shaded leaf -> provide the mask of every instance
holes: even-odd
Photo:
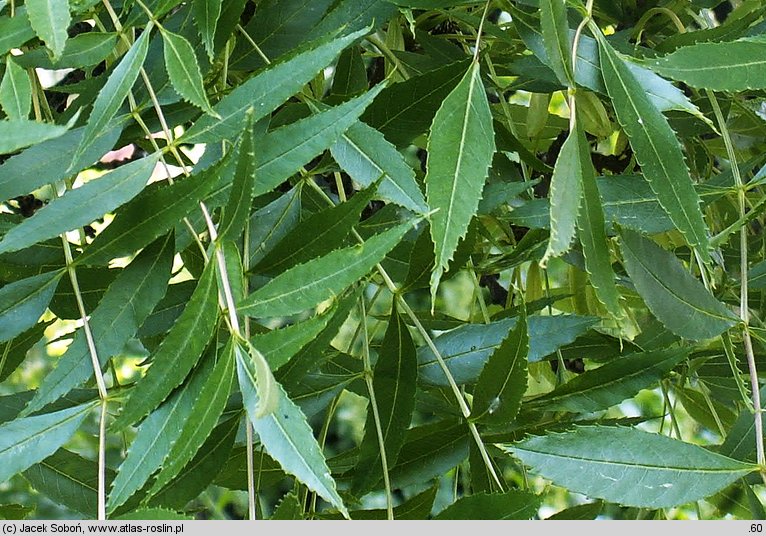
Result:
[[[697,340],[715,337],[737,323],[738,318],[720,302],[696,279],[686,270],[675,256],[640,234],[627,229],[620,229],[621,245],[625,267],[638,292],[654,315],[673,333],[690,340]]]
[[[237,240],[243,231],[250,215],[255,189],[256,174],[255,139],[256,133],[253,128],[251,116],[247,115],[245,126],[239,142],[238,160],[228,200],[224,208],[218,228],[219,243],[228,240]]]
[[[489,358],[482,369],[476,384],[471,412],[471,419],[485,424],[513,422],[521,406],[521,400],[527,388],[527,355],[529,351],[529,337],[527,331],[527,320],[525,310],[508,334]]]
[[[376,401],[388,468],[394,466],[405,440],[405,434],[410,425],[415,403],[417,375],[417,361],[416,350],[407,327],[394,307],[373,372],[372,383]],[[353,489],[357,491],[366,490],[377,483],[382,476],[381,452],[372,408],[368,407],[365,433],[359,448],[359,458],[354,473]]]
[[[192,5],[192,13],[194,18],[194,22],[198,29],[209,58],[212,62],[215,52],[215,37],[218,20],[221,14],[223,0],[193,0]]]
[[[572,431],[530,438],[505,448],[540,475],[573,491],[627,506],[659,508],[681,505],[707,497],[754,470],[754,466],[711,452],[701,447],[637,429],[587,426],[577,428]]]
[[[528,492],[513,490],[508,492],[491,494],[481,493],[461,498],[437,514],[433,519],[440,520],[511,520],[530,519],[535,515],[542,501],[542,497]]]
[[[31,26],[25,9],[17,9],[14,17],[4,16],[0,18],[0,54],[4,54],[22,45],[27,41],[34,37],[35,33]]]
[[[2,345],[2,350],[0,350],[0,382],[4,381],[9,375],[13,373],[24,360],[29,350],[43,338],[45,330],[50,326],[52,322],[40,322],[15,337]]]
[[[561,0],[540,0],[540,17],[544,45],[552,68],[561,82],[566,85],[574,86],[574,80],[571,63],[572,57],[565,1]]]
[[[250,243],[249,247],[250,255],[249,265],[254,266],[264,258],[278,242],[282,240],[300,220],[301,210],[301,183],[268,205],[254,212],[250,220]]]
[[[63,51],[68,37],[67,32],[71,19],[68,0],[27,0],[25,3],[30,23],[35,32],[51,51],[56,59]]]

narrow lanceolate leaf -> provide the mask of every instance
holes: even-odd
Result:
[[[582,200],[577,216],[578,235],[582,247],[585,264],[591,284],[598,299],[615,318],[624,317],[620,303],[620,296],[615,281],[615,276],[611,264],[609,245],[605,227],[603,204],[596,181],[595,171],[590,158],[590,148],[583,132],[578,122],[576,129],[577,144],[580,156],[582,187]]]
[[[2,81],[0,81],[0,106],[10,120],[23,120],[28,118],[31,107],[32,88],[27,72],[13,60],[11,54],[6,57],[6,66]]]
[[[508,335],[490,357],[483,368],[476,385],[470,419],[487,424],[509,423],[514,420],[521,406],[521,400],[527,386],[527,356],[529,349],[526,314],[522,314]]]
[[[118,276],[110,286],[97,306],[90,315],[90,325],[102,365],[111,357],[123,350],[127,342],[135,334],[165,293],[172,266],[174,245],[171,234],[144,249]],[[85,335],[80,329],[65,353],[58,361],[55,369],[45,376],[33,399],[25,410],[27,414],[38,410],[62,396],[88,379],[93,373]]]
[[[569,250],[576,233],[577,216],[582,196],[582,155],[575,130],[571,131],[563,145],[556,161],[551,181],[550,196],[550,221],[551,231],[549,241],[543,258],[540,262],[541,266],[547,265],[548,259],[559,256]]]
[[[172,86],[181,97],[210,115],[218,116],[212,109],[206,95],[198,61],[191,44],[182,36],[163,29],[161,32],[164,48],[163,47],[165,64]]]
[[[346,129],[352,125],[383,88],[382,84],[360,96],[340,105],[326,110],[272,131],[260,141],[256,152],[257,164],[256,172],[257,177],[255,194],[257,195],[270,191],[299,170],[305,164],[325,150],[331,147]]]
[[[23,471],[51,455],[63,445],[77,430],[89,411],[95,406],[92,402],[56,412],[30,417],[16,419],[0,426],[0,482],[4,482],[17,473]]]
[[[476,212],[495,147],[491,113],[480,75],[478,62],[474,62],[459,83],[442,103],[434,118],[428,143],[428,156],[426,180],[428,207],[439,210],[431,218],[431,235],[434,243],[436,262],[431,278],[431,292],[434,297],[442,275],[448,266],[459,241],[467,232],[469,223]]]
[[[394,308],[391,315],[389,322],[373,372],[373,386],[378,412],[388,468],[393,467],[398,457],[405,440],[405,434],[410,425],[415,402],[417,375],[417,357],[416,350],[407,326]],[[368,490],[383,478],[379,441],[372,408],[368,408],[364,437],[360,445],[359,459],[354,470],[353,489],[357,491]]]
[[[216,425],[224,409],[229,396],[234,375],[234,358],[232,345],[228,345],[220,352],[212,370],[205,377],[203,385],[197,398],[194,402],[190,412],[193,418],[181,423],[181,432],[169,453],[148,494],[154,496],[176,477],[194,457]]]
[[[223,0],[193,0],[192,5],[192,13],[195,24],[205,45],[205,48],[209,58],[212,62],[215,52],[215,37],[218,20],[221,14],[222,4]]]
[[[111,259],[131,254],[148,243],[166,233],[198,206],[199,201],[209,194],[220,180],[221,171],[228,165],[228,159],[224,158],[219,164],[173,184],[151,185],[123,207],[115,216],[113,221],[85,250],[82,256],[77,258],[76,263],[95,265],[107,264]]]
[[[356,181],[365,186],[369,186],[379,178],[383,178],[378,190],[380,197],[419,213],[424,213],[428,210],[422,193],[415,179],[414,171],[404,160],[401,154],[383,136],[380,132],[358,121],[352,125],[330,149],[333,157],[343,169]]]
[[[708,497],[756,469],[756,466],[731,459],[691,444],[632,428],[589,427],[577,428],[570,432],[533,437],[505,448],[538,474],[569,490],[627,506],[654,508],[672,507]]]
[[[543,41],[552,69],[562,83],[571,87],[575,86],[571,63],[572,56],[565,1],[561,0],[540,0],[540,15]]]
[[[631,354],[618,358],[596,369],[584,372],[546,395],[524,403],[526,408],[533,409],[558,410],[588,413],[606,409],[636,395],[641,389],[652,387],[689,354],[688,349],[658,350],[650,352]]]
[[[542,496],[537,496],[532,493],[516,490],[506,492],[489,494],[483,493],[462,497],[435,516],[435,520],[521,520],[530,519],[536,514],[542,501]]]
[[[40,317],[44,313],[54,294],[59,281],[63,274],[63,270],[41,274],[5,285],[0,290],[0,342],[9,340],[35,324]]]
[[[695,278],[687,271],[676,257],[639,233],[624,228],[620,230],[621,244],[625,267],[636,289],[646,303],[652,313],[669,329],[679,336],[692,340],[699,340],[715,337],[737,323],[738,318],[719,301]]]
[[[730,42],[710,43],[700,43],[690,46],[681,47],[671,54],[648,61],[648,65],[659,74],[685,83],[696,88],[705,88],[717,91],[729,91],[733,92],[766,88],[766,40],[762,35],[755,38],[745,38]]]
[[[52,139],[62,136],[68,130],[68,126],[38,122],[25,119],[0,120],[0,154],[5,154],[12,153],[20,149]]]
[[[108,127],[112,119],[126,98],[138,76],[147,54],[151,29],[150,23],[131,47],[114,70],[99,93],[94,103],[82,138],[76,152],[78,155],[84,153],[87,149]]]
[[[23,363],[30,349],[42,339],[45,331],[51,324],[53,320],[46,322],[40,322],[3,344],[0,351],[4,357],[0,362],[0,382],[4,381],[11,374]]]
[[[298,480],[345,514],[346,510],[338,493],[323,454],[303,413],[289,398],[278,383],[274,383],[273,387],[276,393],[277,403],[276,410],[259,417],[259,386],[254,362],[245,356],[237,356],[237,372],[244,403],[251,422],[267,454],[279,463],[284,471],[295,476]]]
[[[78,188],[67,192],[61,197],[53,200],[46,206],[10,230],[0,242],[0,253],[16,251],[56,236],[67,231],[89,224],[106,213],[122,205],[134,197],[143,189],[151,175],[159,158],[159,153],[128,164],[89,182]]]
[[[326,67],[342,50],[367,33],[367,29],[359,31],[333,40],[322,40],[285,57],[282,61],[272,64],[268,68],[235,89],[212,108],[220,117],[220,119],[207,115],[198,120],[182,137],[185,143],[204,143],[236,138],[240,130],[247,110],[253,107],[253,121],[257,121],[270,113],[290,97],[296,93],[315,76],[317,72]]]
[[[228,200],[222,214],[218,229],[220,242],[227,240],[237,240],[243,231],[250,214],[255,188],[256,172],[255,144],[253,127],[251,116],[248,116],[239,144],[237,165]]]
[[[239,312],[254,317],[269,317],[290,315],[313,307],[326,300],[338,295],[349,286],[367,274],[397,245],[412,226],[414,222],[407,222],[372,237],[363,244],[334,251],[324,256],[294,267],[278,276],[262,287],[248,296],[238,307]]]
[[[159,469],[178,443],[185,431],[189,434],[195,426],[203,427],[208,425],[197,420],[203,407],[201,399],[208,380],[212,383],[218,379],[214,376],[215,354],[212,352],[194,372],[184,386],[177,390],[155,411],[143,421],[134,440],[129,448],[125,459],[119,467],[109,495],[108,510],[113,511],[144,486],[153,473]],[[213,403],[209,397],[207,403]]]
[[[704,260],[709,260],[707,229],[699,205],[700,199],[694,188],[677,138],[666,120],[649,99],[626,64],[603,38],[599,37],[600,62],[605,83],[620,124],[629,138],[643,172],[652,189],[656,193],[660,204],[690,245],[696,248]]]
[[[189,374],[212,337],[218,321],[218,295],[215,274],[215,263],[208,263],[185,309],[153,356],[151,364],[145,376],[137,383],[120,414],[112,426],[117,429],[133,424],[158,406]]]
[[[59,57],[64,49],[68,35],[67,30],[71,21],[68,0],[28,0],[25,2],[30,23],[35,32],[51,51],[55,59]]]

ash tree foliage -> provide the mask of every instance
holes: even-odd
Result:
[[[706,517],[763,518],[766,477],[759,372],[766,369],[764,208],[766,204],[766,3],[761,0],[612,1],[580,0],[0,0],[0,483],[0,517],[360,519],[555,519]]]

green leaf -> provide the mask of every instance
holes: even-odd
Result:
[[[247,110],[253,107],[253,122],[257,121],[273,111],[286,100],[297,92],[314,77],[317,72],[325,67],[345,48],[365,34],[366,29],[332,40],[321,40],[291,54],[281,61],[271,64],[268,68],[235,89],[212,108],[222,119],[203,115],[181,138],[184,143],[204,143],[236,138],[240,130]]]
[[[241,372],[238,364],[238,373],[242,382],[241,373],[245,371],[255,373],[253,377],[248,377],[248,381],[252,380],[252,384],[257,387],[258,401],[254,408],[247,411],[253,411],[253,418],[261,419],[275,412],[279,405],[279,388],[268,363],[262,353],[248,341],[237,341],[235,345],[235,352],[237,363],[242,361],[248,364]]]
[[[254,268],[255,273],[269,274],[279,274],[294,266],[308,261],[342,246],[361,216],[362,212],[374,196],[377,184],[355,194],[347,201],[315,213],[297,225],[289,232],[272,249]]]
[[[122,351],[127,343],[165,293],[171,271],[174,247],[171,234],[146,248],[124,269],[110,286],[97,307],[90,313],[90,326],[102,366],[111,357]],[[30,413],[38,410],[57,399],[92,376],[93,372],[84,332],[80,330],[75,333],[73,342],[57,363],[56,368],[45,377],[25,412]]]
[[[518,318],[508,318],[485,325],[477,324],[466,324],[441,335],[435,339],[435,346],[440,352],[458,384],[473,383],[479,378],[482,370],[489,359],[516,324]],[[528,316],[529,352],[527,358],[529,364],[540,361],[563,346],[572,342],[598,322],[597,318],[572,315],[558,315],[554,316]],[[435,356],[427,345],[418,349],[419,369],[419,379],[426,384],[448,386],[448,382]]]
[[[577,217],[578,236],[582,247],[585,265],[592,286],[598,299],[613,317],[620,318],[624,316],[620,303],[620,296],[615,283],[615,276],[611,265],[609,244],[605,229],[605,222],[603,205],[590,156],[590,148],[585,136],[578,123],[576,129],[576,138],[579,151],[579,158],[581,166],[582,194],[582,200]]]
[[[43,338],[45,330],[51,325],[52,321],[47,322],[40,322],[3,344],[0,356],[0,382],[5,380],[19,367],[26,357],[29,350],[39,342]]]
[[[182,514],[175,511],[162,508],[141,508],[122,515],[115,519],[119,521],[167,521],[171,520],[182,521],[191,521],[195,519],[188,515]]]
[[[11,520],[24,520],[34,511],[33,507],[26,506],[15,504],[4,504],[0,506],[0,519]]]
[[[257,166],[255,173],[258,178],[255,191],[256,195],[270,191],[299,170],[305,164],[332,146],[345,130],[351,126],[384,86],[382,84],[360,96],[344,103],[272,131],[259,142],[256,157]]]
[[[281,274],[259,289],[249,295],[238,307],[239,312],[252,317],[283,316],[296,313],[313,307],[328,299],[338,295],[349,286],[370,272],[401,240],[405,234],[412,226],[414,222],[407,222],[378,234],[367,240],[362,244],[334,251],[324,256],[294,267]]]
[[[416,350],[407,327],[394,307],[389,322],[373,372],[373,385],[388,468],[394,466],[405,441],[405,434],[410,425],[415,405],[417,374],[417,359]],[[381,452],[372,408],[368,408],[365,433],[359,448],[359,459],[354,472],[353,491],[367,490],[379,482],[382,476]]]
[[[466,74],[467,62],[460,61],[392,85],[383,90],[361,117],[362,121],[381,132],[392,143],[397,146],[406,146],[419,135],[428,131],[434,116],[444,100]]]
[[[559,81],[566,85],[574,87],[574,80],[571,63],[572,59],[571,46],[569,35],[569,29],[567,20],[566,5],[564,0],[540,0],[540,12],[541,26],[544,44],[551,66]]]
[[[69,126],[58,125],[27,120],[28,119],[17,119],[13,120],[0,120],[0,154],[5,154],[12,153],[20,149],[62,136],[68,130]]]
[[[75,159],[83,154],[108,128],[113,118],[128,95],[139,74],[141,68],[147,55],[151,30],[151,23],[145,29],[112,72],[96,98],[81,140],[77,149]]]
[[[25,4],[27,8],[30,23],[35,32],[51,51],[55,59],[62,54],[68,37],[67,30],[71,21],[68,0],[27,0]]]
[[[204,491],[220,473],[232,449],[241,420],[240,416],[238,415],[225,421],[216,427],[191,461],[186,465],[178,476],[149,501],[150,506],[161,505],[177,509],[182,509],[186,504]]]
[[[231,388],[234,372],[234,362],[233,349],[231,345],[227,345],[220,353],[210,372],[205,369],[205,379],[197,398],[193,403],[190,413],[194,418],[181,423],[181,431],[159,472],[148,495],[154,496],[176,477],[195,456],[215,427],[226,405]]]
[[[260,409],[258,374],[255,363],[245,355],[237,354],[237,372],[245,406],[251,422],[266,452],[279,463],[284,471],[295,476],[298,480],[342,512],[346,512],[343,502],[338,493],[323,454],[301,410],[291,401],[278,383],[274,383],[272,387],[277,404],[276,410],[260,416]]]
[[[36,490],[55,502],[91,518],[97,517],[98,485],[98,466],[96,462],[83,458],[79,455],[65,449],[59,449],[55,453],[39,463],[31,467],[24,472],[24,476]],[[110,481],[114,476],[114,471],[106,469],[106,480]]]
[[[551,516],[546,518],[546,520],[592,520],[596,519],[603,509],[605,505],[600,500],[595,502],[582,504],[562,510]]]
[[[346,31],[356,31],[374,24],[376,28],[382,26],[396,11],[396,7],[389,3],[376,0],[341,0],[334,3],[332,10],[324,16],[320,22],[311,30],[310,35],[318,37],[342,28]]]
[[[0,198],[5,199],[26,194],[35,189],[62,179],[73,174],[96,161],[113,147],[122,129],[121,122],[116,120],[114,126],[106,132],[80,156],[76,157],[74,153],[82,137],[84,128],[68,131],[61,136],[35,145],[12,157],[0,166]]]
[[[0,18],[0,54],[4,54],[15,48],[19,47],[29,40],[34,37],[35,33],[31,26],[25,9],[17,9],[14,17],[5,16]]]
[[[461,237],[465,235],[469,224],[478,207],[481,194],[495,148],[491,114],[479,70],[479,63],[474,62],[463,78],[444,101],[434,117],[428,142],[428,158],[426,179],[426,194],[429,207],[439,211],[431,216],[430,226],[436,259],[435,267],[431,277],[431,292],[433,301],[442,275],[448,266]]]
[[[4,424],[0,425],[0,482],[4,482],[14,475],[41,461],[51,455],[70,439],[93,407],[95,403],[87,403],[63,410],[32,417],[18,418]]]
[[[64,272],[60,270],[42,274],[11,283],[0,288],[0,341],[6,341],[15,337],[35,324],[45,311],[54,294],[59,281]]]
[[[671,507],[695,501],[709,496],[756,469],[754,465],[743,463],[709,451],[701,447],[637,429],[587,426],[577,428],[572,431],[530,438],[505,448],[536,473],[572,491],[623,505],[650,508]]]
[[[245,127],[239,142],[238,157],[237,165],[228,200],[222,213],[221,220],[218,227],[219,243],[228,240],[237,240],[242,233],[249,218],[254,196],[256,176],[255,138],[256,134],[253,129],[251,115],[248,114]]]
[[[152,357],[151,365],[146,373],[136,384],[124,406],[123,410],[112,426],[114,430],[133,424],[155,408],[177,387],[182,383],[194,366],[212,338],[218,322],[218,291],[215,275],[215,262],[210,262],[206,267],[185,309]]]
[[[27,72],[15,62],[10,54],[6,58],[6,66],[4,75],[0,84],[0,105],[10,121],[24,120],[28,118],[31,107],[32,90],[30,81]]]
[[[626,64],[603,38],[599,36],[600,63],[609,95],[612,100],[619,122],[630,140],[643,173],[663,208],[690,245],[696,248],[705,262],[709,259],[707,229],[699,205],[700,200],[693,186],[678,140],[666,120],[649,99]]]
[[[524,408],[588,413],[604,410],[634,396],[642,389],[651,388],[677,365],[689,355],[689,349],[659,350],[625,355],[611,361],[596,369],[586,371],[547,394],[526,402]]]
[[[29,68],[63,69],[72,68],[81,68],[95,65],[106,59],[114,50],[117,38],[116,33],[88,32],[68,39],[63,53],[59,59],[52,60],[46,52],[40,48],[29,51],[16,59],[22,67]]]
[[[683,82],[691,87],[734,92],[766,87],[766,40],[761,36],[753,38],[746,38],[724,43],[700,43],[690,46],[685,46],[668,55],[647,61],[648,66],[661,75]]]
[[[113,258],[129,255],[146,244],[166,233],[198,206],[200,200],[204,199],[220,180],[221,173],[226,169],[229,159],[225,157],[219,164],[171,184],[152,184],[121,208],[110,225],[98,235],[95,239],[75,261],[80,264],[99,265],[107,264]]]
[[[675,334],[690,340],[701,340],[715,337],[736,324],[739,319],[720,302],[696,279],[687,271],[676,257],[639,233],[626,229],[621,229],[620,234],[624,265],[639,294],[644,300],[652,313],[669,329]]]
[[[269,520],[303,520],[303,507],[298,497],[295,493],[289,493],[284,496],[276,507]]]
[[[172,86],[183,99],[196,106],[206,113],[216,117],[220,117],[212,109],[206,95],[198,62],[192,46],[183,36],[162,29],[163,48],[165,64]]]
[[[490,494],[483,493],[462,497],[435,516],[435,520],[517,520],[530,519],[536,515],[542,501],[542,497],[525,491],[513,490],[507,492]]]
[[[46,206],[7,232],[0,243],[0,253],[16,251],[90,223],[104,214],[122,205],[134,197],[144,188],[152,173],[159,158],[158,153],[126,165],[68,192],[61,197],[53,200]]]
[[[209,426],[210,415],[203,416],[202,423],[196,421],[206,403],[220,406],[220,400],[212,400],[212,396],[223,381],[221,377],[215,378],[216,372],[226,374],[226,366],[230,367],[228,373],[231,378],[231,360],[215,371],[216,353],[211,351],[206,359],[197,367],[183,386],[172,393],[168,399],[142,422],[125,458],[118,469],[109,494],[107,507],[109,512],[114,512],[116,508],[125,503],[133,494],[144,486],[155,471],[161,468],[171,453],[187,456],[185,450],[191,446],[187,441],[194,437],[194,428],[199,425],[202,430]],[[175,470],[174,461],[170,460],[171,471]],[[216,378],[222,381],[216,384]]]
[[[405,443],[396,464],[391,470],[391,477],[392,487],[401,488],[417,483],[423,482],[442,475],[459,464],[468,456],[470,436],[465,423],[452,420],[444,420],[413,428],[407,431]]]
[[[270,252],[274,245],[280,242],[297,224],[300,220],[301,212],[301,191],[303,182],[298,185],[269,204],[255,212],[250,219],[250,242],[249,246],[250,254],[249,266],[255,266]]]
[[[215,54],[215,37],[217,24],[222,10],[222,0],[193,0],[192,5],[192,13],[194,22],[198,29],[204,43],[206,51],[211,62],[212,62]]]
[[[583,166],[581,159],[584,155],[580,148],[576,131],[571,131],[563,145],[556,161],[551,181],[550,194],[550,222],[551,232],[549,241],[543,258],[540,262],[541,266],[546,266],[549,258],[559,256],[568,251],[575,236],[577,215],[581,203]]]
[[[330,149],[333,157],[343,169],[357,182],[365,186],[369,186],[382,177],[382,181],[378,188],[378,192],[382,198],[419,213],[425,213],[428,209],[412,169],[404,160],[401,154],[385,139],[381,133],[361,122],[355,122]]]
[[[527,355],[529,351],[529,337],[527,331],[527,318],[524,310],[513,328],[485,363],[476,384],[471,412],[471,419],[484,424],[497,424],[513,422],[521,406],[521,400],[527,388]]]

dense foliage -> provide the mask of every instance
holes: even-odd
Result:
[[[763,517],[764,453],[758,371],[766,370],[764,207],[766,203],[766,4],[761,0],[486,0],[0,0],[0,382],[0,517],[258,518],[451,519]]]

